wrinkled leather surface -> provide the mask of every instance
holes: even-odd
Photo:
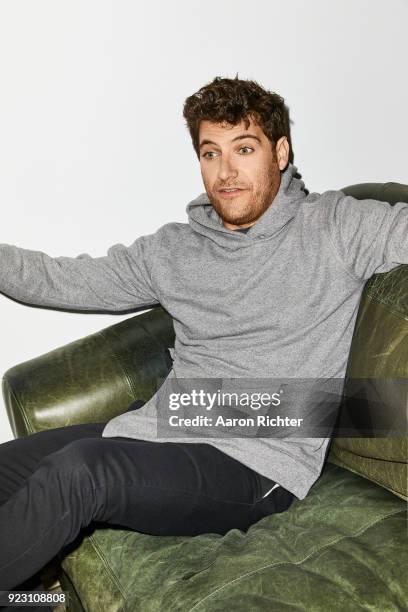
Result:
[[[98,529],[84,539],[83,544],[64,559],[62,567],[74,584],[86,610],[107,612],[208,611],[291,610],[324,611],[367,610],[396,611],[405,609],[408,602],[408,583],[405,576],[408,563],[408,546],[400,539],[406,535],[406,504],[395,496],[367,480],[331,464],[326,464],[323,474],[304,501],[295,500],[287,512],[271,515],[251,526],[247,533],[232,528],[225,536],[206,534],[194,537],[174,537],[152,536],[124,530]]]
[[[368,398],[375,398],[383,403],[386,410],[395,410],[407,415],[408,401],[407,392],[396,395],[392,379],[401,378],[408,378],[408,265],[401,265],[387,273],[374,275],[366,284],[360,305],[352,342],[347,369],[347,378],[368,378],[365,382],[365,391]],[[328,461],[349,469],[381,485],[403,498],[407,499],[408,474],[407,467],[408,450],[407,443],[407,431],[405,426],[400,438],[337,438],[333,441],[328,457]],[[393,203],[399,201],[408,201],[408,186],[392,183],[383,185],[376,184],[372,193],[367,185],[358,185],[342,190],[355,197],[375,198]],[[346,382],[345,390],[346,394],[352,396],[351,385]]]

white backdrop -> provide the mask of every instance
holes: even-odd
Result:
[[[203,191],[199,168],[182,115],[183,99],[217,76],[250,78],[283,95],[291,111],[295,161],[310,191],[322,191],[364,181],[408,181],[407,156],[407,128],[408,88],[406,80],[408,4],[407,0],[293,0],[289,2],[266,0],[220,0],[216,3],[199,0],[136,2],[125,0],[0,0],[0,164],[1,242],[43,251],[53,256],[104,255],[111,245],[119,242],[129,245],[138,236],[152,232],[168,221],[186,221],[185,205]],[[21,305],[0,293],[0,371],[117,322],[130,315],[73,314]],[[3,402],[0,406],[0,442],[12,438]]]

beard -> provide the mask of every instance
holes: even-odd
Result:
[[[256,222],[271,205],[279,189],[280,183],[281,173],[277,164],[274,164],[272,168],[266,173],[260,175],[255,187],[252,185],[243,185],[237,182],[237,186],[241,187],[246,190],[241,192],[235,197],[229,198],[222,198],[217,190],[224,186],[217,184],[213,189],[205,185],[208,197],[213,207],[224,222],[234,225],[243,225]],[[233,184],[229,184],[228,187],[233,187]]]

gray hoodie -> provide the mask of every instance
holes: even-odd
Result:
[[[224,379],[262,379],[304,378],[340,379],[344,377],[358,306],[365,281],[374,273],[385,272],[408,260],[408,204],[398,203],[393,206],[373,200],[358,201],[338,191],[306,194],[303,182],[295,177],[297,168],[290,164],[282,174],[280,188],[271,205],[247,233],[227,229],[204,193],[187,205],[188,223],[167,223],[152,234],[137,238],[129,247],[119,244],[112,246],[105,257],[93,258],[85,253],[75,258],[55,257],[5,244],[0,245],[0,290],[20,300],[35,304],[83,310],[122,310],[161,303],[173,318],[176,335],[172,367],[168,379]],[[229,437],[161,436],[157,426],[158,391],[141,409],[125,413],[110,420],[103,431],[103,437],[121,436],[161,441],[207,442],[303,499],[321,472],[330,437]]]

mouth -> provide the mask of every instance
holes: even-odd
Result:
[[[236,188],[223,188],[218,190],[218,193],[222,196],[220,197],[225,197],[230,198],[241,194],[246,189]]]

